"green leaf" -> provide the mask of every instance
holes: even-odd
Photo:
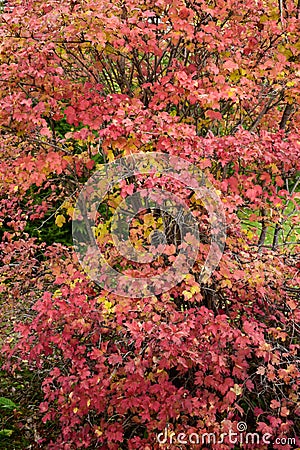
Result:
[[[13,409],[17,408],[17,406],[14,402],[7,398],[1,397],[0,398],[0,408],[3,407],[1,408]]]
[[[2,429],[4,430],[0,430],[0,438],[7,437],[9,437],[13,434],[13,430],[7,429]]]

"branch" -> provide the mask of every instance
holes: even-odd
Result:
[[[279,125],[279,128],[284,130],[286,127],[287,122],[289,118],[293,111],[293,104],[287,103],[285,107],[281,121]],[[300,3],[300,0],[299,1]]]

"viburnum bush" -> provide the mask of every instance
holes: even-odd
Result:
[[[38,394],[30,420],[36,424],[30,446],[53,449],[159,449],[157,435],[166,429],[177,434],[229,433],[241,421],[247,423],[249,432],[271,435],[272,449],[290,449],[299,446],[299,370],[300,217],[299,213],[300,181],[299,100],[300,88],[299,1],[223,0],[127,0],[23,1],[7,2],[1,13],[0,108],[0,200],[1,244],[0,289],[2,362],[4,370],[13,375],[31,371]],[[135,299],[107,291],[92,281],[80,265],[73,249],[70,228],[77,196],[88,179],[100,167],[126,156],[154,151],[182,158],[200,168],[219,194],[226,215],[227,237],[223,257],[209,280],[201,281],[201,272],[210,244],[210,225],[204,204],[183,184],[156,173],[131,177],[114,185],[99,208],[95,232],[99,248],[111,266],[130,277],[159,275],[174,262],[182,241],[173,219],[156,211],[144,211],[131,220],[130,237],[137,249],[149,247],[154,232],[165,231],[166,251],[151,262],[140,264],[120,256],[112,238],[111,221],[118,204],[141,188],[162,189],[180,197],[199,222],[200,247],[196,261],[180,283],[160,294]],[[198,444],[193,448],[233,449],[237,446],[225,439],[223,443]],[[192,448],[175,441],[163,448]],[[294,443],[280,443],[276,438],[295,438]],[[243,443],[240,448],[254,448],[254,443]],[[261,441],[257,449],[271,448]]]

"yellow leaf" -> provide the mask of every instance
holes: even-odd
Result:
[[[241,77],[241,75],[239,69],[237,69],[233,71],[230,76],[230,80],[234,82],[239,81]]]
[[[199,285],[196,285],[192,286],[190,290],[192,294],[198,293],[200,292],[200,288]]]
[[[74,208],[75,207],[71,206],[67,209],[67,214],[71,217],[72,217],[74,212]]]
[[[188,275],[184,276],[184,278],[187,282],[191,280],[193,280],[193,278],[191,274],[186,274]]]
[[[106,300],[107,301],[104,301],[103,305],[103,309],[106,310],[106,314],[110,314],[110,313],[114,312],[114,308],[112,303],[110,301]]]
[[[113,152],[112,150],[108,150],[107,154],[107,158],[109,162],[110,162],[114,161],[115,157]]]
[[[59,289],[55,291],[53,295],[53,298],[57,298],[61,296],[62,294],[60,290]]]
[[[147,227],[151,227],[155,224],[155,220],[154,217],[152,213],[147,213],[149,214],[145,214],[143,218],[144,222],[144,223]]]
[[[62,215],[57,215],[56,218],[55,222],[58,227],[61,228],[66,221],[65,217]]]
[[[232,288],[232,284],[230,280],[229,279],[225,279],[221,281],[221,287],[228,287],[229,289]]]
[[[108,232],[108,227],[107,229],[108,223],[107,221],[105,224],[100,223],[96,228],[95,233],[96,237],[101,239],[106,236],[107,236]]]
[[[108,310],[111,309],[112,303],[110,301],[106,300],[104,303],[105,310],[106,309]]]
[[[254,235],[252,231],[249,230],[247,233],[247,236],[250,240],[253,239]]]
[[[194,295],[190,292],[186,290],[184,290],[183,293],[185,299],[188,300],[192,298],[193,296]]]
[[[237,396],[242,394],[243,389],[242,391],[242,389],[238,384],[234,384],[234,387],[230,389],[237,395]]]
[[[98,428],[95,430],[95,434],[99,437],[104,433]]]

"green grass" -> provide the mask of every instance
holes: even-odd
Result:
[[[284,210],[284,214],[281,220],[278,238],[278,246],[285,246],[289,245],[292,246],[296,243],[300,242],[300,224],[298,225],[293,224],[293,219],[300,214],[295,208],[292,202],[288,202]],[[257,221],[249,220],[249,217],[254,214],[260,217],[260,212],[252,210],[249,208],[244,208],[239,211],[238,215],[241,221],[242,230],[243,229],[253,234],[253,239],[256,234],[258,240],[261,233],[262,227],[261,219]],[[268,224],[266,232],[266,236],[264,246],[272,246],[275,232],[276,221],[272,221],[272,215],[269,213],[265,220],[266,220]]]

